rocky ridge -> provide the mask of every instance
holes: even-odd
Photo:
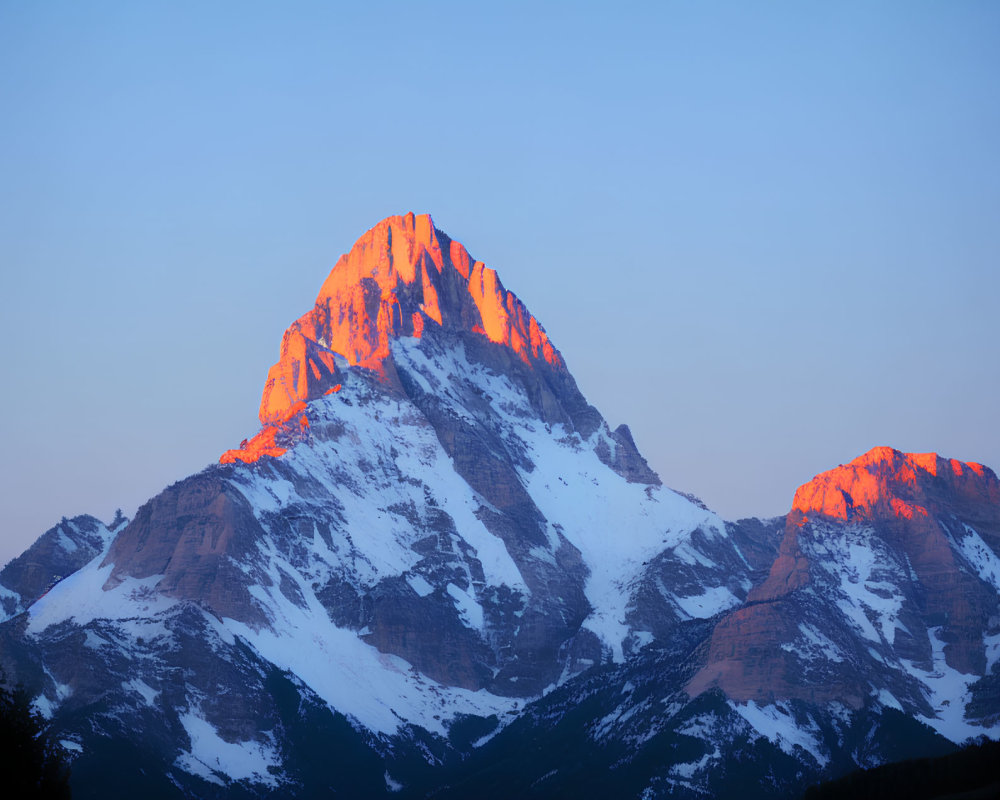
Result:
[[[129,521],[118,511],[113,521],[106,525],[94,517],[85,515],[63,520],[38,538],[25,552],[10,561],[0,572],[0,619],[7,619],[25,610],[61,580],[79,569],[105,550],[112,539]]]

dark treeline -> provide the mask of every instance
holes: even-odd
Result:
[[[32,706],[28,693],[21,687],[11,688],[6,685],[5,676],[0,672],[0,777],[5,798],[56,798],[64,800],[70,797],[69,770],[65,753],[59,745],[49,739],[45,721]]]
[[[837,780],[811,787],[804,794],[802,800],[839,800],[846,797],[855,800],[880,800],[897,797],[912,800],[994,800],[1000,797],[1000,742],[986,740],[944,756],[905,761],[857,771]]]

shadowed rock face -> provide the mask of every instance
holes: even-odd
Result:
[[[943,644],[944,664],[960,673],[982,675],[987,665],[983,635],[998,610],[997,592],[968,563],[969,527],[995,555],[1000,555],[1000,483],[994,473],[981,465],[942,458],[934,454],[907,454],[881,446],[852,461],[820,475],[797,490],[779,550],[766,579],[749,593],[747,606],[724,617],[713,633],[706,665],[688,685],[692,695],[717,685],[734,699],[763,701],[786,698],[862,702],[857,687],[869,683],[861,666],[867,657],[843,658],[839,668],[811,681],[791,654],[793,642],[812,615],[831,641],[846,641],[847,634],[836,610],[855,584],[900,607],[894,612],[900,621],[895,631],[885,631],[880,645],[888,655],[926,665],[932,660],[931,629]],[[858,572],[842,542],[861,541],[876,545],[878,561],[866,580]],[[844,563],[831,560],[831,551],[848,554]],[[830,605],[825,618],[819,607],[823,602]]]
[[[141,507],[133,520],[113,542],[102,565],[114,564],[105,588],[112,588],[128,577],[141,578],[162,576],[156,590],[168,596],[197,602],[218,617],[230,617],[258,625],[264,622],[246,587],[250,581],[271,583],[265,574],[249,576],[238,565],[264,533],[245,498],[228,484],[218,470],[198,474],[171,486]]]

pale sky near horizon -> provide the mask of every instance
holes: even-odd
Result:
[[[390,213],[430,212],[438,226],[491,266],[545,326],[583,391],[613,426],[627,421],[640,449],[669,486],[696,494],[726,518],[784,514],[798,484],[879,444],[1000,466],[998,306],[1000,291],[1000,5],[988,2],[530,3],[39,3],[0,1],[0,331],[2,335],[0,565],[65,515],[128,513],[167,485],[204,467],[257,429],[257,402],[286,326],[310,307],[329,269],[362,232]]]

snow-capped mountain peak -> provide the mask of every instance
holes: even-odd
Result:
[[[26,633],[43,648],[59,648],[75,630],[95,644],[93,669],[121,675],[123,687],[141,679],[145,695],[170,694],[169,724],[185,731],[190,744],[178,755],[177,768],[198,772],[220,736],[276,765],[275,743],[266,735],[228,728],[232,707],[202,683],[163,687],[151,665],[173,663],[174,655],[150,657],[149,642],[182,642],[202,667],[246,647],[246,659],[282,670],[312,699],[348,717],[360,732],[390,738],[415,729],[443,738],[462,716],[499,717],[596,665],[622,662],[685,621],[708,618],[740,603],[751,585],[746,561],[714,513],[663,486],[639,453],[626,426],[612,429],[585,399],[541,325],[490,269],[420,215],[387,218],[365,234],[330,272],[313,307],[284,333],[280,360],[268,373],[261,406],[262,432],[216,464],[154,496],[96,557],[32,608]],[[44,694],[47,712],[59,715],[88,700],[75,675],[81,665],[59,660]]]
[[[386,218],[362,236],[328,275],[312,308],[288,327],[262,393],[260,431],[207,469],[166,488],[140,508],[132,521],[64,520],[0,573],[0,668],[27,685],[66,747],[77,754],[73,776],[93,796],[102,796],[100,775],[129,772],[137,793],[202,796],[310,795],[515,796],[596,793],[606,796],[704,796],[745,789],[747,773],[761,795],[892,755],[900,737],[939,744],[1000,733],[1000,483],[983,465],[880,447],[801,486],[786,517],[724,523],[701,503],[663,487],[623,425],[613,429],[586,400],[541,325],[489,269],[422,215]],[[520,765],[516,775],[499,776],[489,760],[485,777],[451,782],[478,755]],[[574,757],[551,763],[572,742]]]

